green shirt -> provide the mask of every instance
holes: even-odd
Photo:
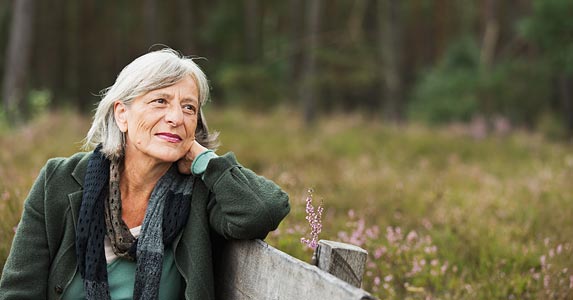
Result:
[[[108,279],[110,295],[112,300],[128,300],[133,298],[133,293],[135,278],[136,262],[130,261],[126,259],[118,258],[107,265]],[[182,278],[176,267],[172,250],[166,249],[163,260],[163,265],[159,291],[159,299],[179,299],[181,294]],[[83,281],[78,271],[70,284],[64,292],[62,300],[81,300],[85,299],[85,293],[83,287]]]

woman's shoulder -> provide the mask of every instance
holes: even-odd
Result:
[[[67,157],[62,157],[50,158],[45,165],[46,179],[49,180],[55,177],[67,176],[71,175],[75,178],[83,181],[88,162],[92,152],[79,152]]]

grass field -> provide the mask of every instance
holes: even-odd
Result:
[[[354,243],[370,251],[363,287],[382,299],[573,299],[573,146],[546,141],[540,136],[519,132],[503,137],[493,136],[478,141],[457,129],[430,129],[414,125],[398,127],[385,125],[354,115],[341,115],[322,120],[310,129],[304,127],[298,114],[285,110],[262,114],[231,110],[209,110],[210,128],[221,132],[222,146],[218,152],[234,151],[244,165],[280,184],[291,196],[292,212],[267,240],[271,245],[308,262],[313,252],[299,241],[310,230],[305,215],[305,200],[308,188],[312,188],[315,203],[322,201],[324,207],[323,228],[320,238]],[[4,263],[26,194],[46,159],[56,156],[67,156],[77,151],[90,121],[70,113],[55,113],[40,118],[26,127],[16,130],[0,129],[0,219],[0,266]]]

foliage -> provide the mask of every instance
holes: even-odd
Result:
[[[553,104],[550,100],[553,95],[551,77],[551,70],[543,61],[533,60],[528,61],[522,60],[505,61],[497,65],[493,71],[490,89],[490,95],[494,98],[492,110],[507,117],[515,124],[524,124],[532,127],[537,126],[544,114],[549,114],[553,115]],[[561,122],[557,126],[563,127]]]
[[[49,106],[52,100],[52,96],[49,90],[31,90],[28,94],[25,102],[21,104],[21,109],[20,113],[26,113],[25,118],[29,120],[33,120],[37,118],[41,117],[46,114],[49,109]],[[7,115],[8,113],[0,106],[0,132],[8,130],[11,128],[18,126],[18,124],[13,124],[14,122],[10,120]],[[22,121],[21,119],[16,121]]]
[[[380,105],[377,93],[377,88],[380,83],[380,65],[377,63],[378,59],[375,54],[375,48],[370,45],[363,43],[354,43],[342,40],[337,42],[331,47],[326,47],[317,52],[319,63],[319,77],[314,81],[322,93],[321,97],[318,101],[323,111],[331,111],[335,109],[354,110],[370,110],[378,108]]]
[[[412,119],[425,121],[431,123],[445,123],[455,121],[469,121],[479,110],[479,54],[476,46],[471,39],[463,39],[451,46],[441,62],[434,68],[422,75],[420,80],[413,93],[413,99],[409,106],[409,114]]]
[[[335,0],[323,3],[317,23],[318,45],[310,49],[308,12],[311,1],[168,1],[162,6],[156,1],[147,1],[143,6],[136,0],[68,1],[47,0],[36,3],[37,17],[33,19],[34,40],[28,84],[30,90],[47,91],[51,96],[50,108],[76,108],[84,112],[91,111],[98,91],[110,85],[124,66],[136,57],[161,45],[167,45],[188,55],[207,58],[199,62],[209,76],[218,103],[268,110],[278,105],[305,107],[299,99],[305,76],[305,58],[310,53],[316,54],[316,74],[312,75],[308,85],[315,90],[317,112],[348,111],[358,110],[378,116],[391,94],[384,91],[385,76],[397,77],[397,112],[407,112],[412,120],[433,123],[466,122],[476,115],[501,116],[520,126],[535,128],[544,116],[562,114],[567,105],[559,101],[557,86],[553,81],[565,72],[573,73],[573,44],[570,37],[573,30],[570,20],[571,0],[489,1],[490,5],[459,0],[429,1],[396,1],[396,14],[381,11],[379,1],[351,1]],[[484,38],[489,16],[493,16],[497,28],[490,67],[480,66],[480,39]],[[0,57],[4,57],[9,41],[11,1],[0,2],[0,45]],[[396,75],[387,75],[382,52],[396,50]],[[380,30],[391,22],[396,40],[394,47],[388,47]],[[61,10],[50,9],[61,5]]]
[[[51,102],[51,94],[49,90],[33,90],[29,92],[28,101],[28,106],[30,110],[32,118],[45,114],[48,109]]]
[[[230,65],[218,71],[216,78],[223,92],[222,96],[224,103],[231,106],[238,105],[245,105],[258,110],[271,109],[277,105],[282,99],[282,91],[277,76],[280,76],[276,71],[259,64],[246,65]]]
[[[279,249],[309,262],[313,251],[299,242],[307,231],[306,210],[307,187],[312,185],[316,199],[326,199],[323,213],[321,239],[346,240],[363,246],[370,254],[364,287],[384,299],[566,299],[571,296],[570,279],[573,261],[570,238],[573,234],[570,221],[573,210],[572,196],[573,158],[571,145],[552,142],[539,136],[517,131],[503,139],[493,136],[476,141],[455,128],[430,129],[412,125],[392,127],[368,120],[360,115],[348,113],[321,120],[314,128],[304,129],[301,116],[291,110],[281,109],[261,115],[247,110],[223,110],[210,107],[206,112],[211,128],[220,131],[223,144],[219,152],[234,151],[244,165],[275,181],[289,193],[292,210],[278,230],[269,234],[266,241]],[[0,152],[0,241],[0,265],[6,256],[26,193],[47,157],[66,156],[76,151],[88,127],[89,119],[60,113],[40,117],[27,127],[0,133],[0,143],[12,146],[6,151]],[[545,275],[550,279],[544,286]]]
[[[573,25],[571,21],[571,11],[573,11],[573,2],[566,0],[534,0],[533,5],[532,14],[521,21],[520,25],[522,34],[527,38],[535,43],[544,53],[544,58],[552,64],[555,69],[562,69],[569,73],[573,73],[573,41],[571,38],[573,31]]]
[[[433,124],[441,124],[460,121],[467,122],[478,116],[484,115],[490,118],[497,116],[503,116],[514,124],[538,129],[557,138],[565,138],[563,122],[558,119],[550,124],[543,118],[549,116],[554,117],[556,104],[552,100],[554,96],[553,69],[542,59],[504,59],[489,68],[480,64],[477,45],[470,39],[466,38],[451,46],[444,57],[440,64],[423,74],[418,84],[414,89],[413,100],[409,106],[409,115],[412,120],[418,120]]]
[[[354,210],[350,210],[348,216],[349,221],[348,228],[352,232],[342,231],[337,234],[341,241],[359,246],[368,249],[369,255],[365,277],[365,288],[375,293],[382,299],[396,298],[403,299],[409,294],[421,299],[449,292],[445,289],[450,281],[454,281],[458,269],[455,265],[452,269],[447,261],[440,261],[437,246],[433,244],[432,238],[428,235],[422,235],[413,230],[406,233],[399,227],[388,226],[384,235],[380,232],[380,228],[376,225],[367,228],[365,218],[358,218]]]
[[[544,243],[545,247],[545,251],[539,259],[540,265],[530,270],[530,272],[534,281],[529,283],[538,286],[538,297],[552,299],[569,299],[573,297],[573,245],[569,243],[553,245],[549,239],[545,239]]]

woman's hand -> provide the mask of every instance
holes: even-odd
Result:
[[[197,156],[203,152],[208,150],[208,149],[200,144],[195,140],[186,155],[177,162],[179,172],[183,174],[191,174],[191,166],[193,162],[193,161]]]

